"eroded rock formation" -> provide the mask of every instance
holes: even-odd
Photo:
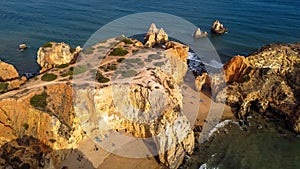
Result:
[[[0,156],[6,158],[0,158],[0,165],[5,168],[10,166],[13,167],[29,166],[31,168],[57,168],[58,164],[69,154],[72,148],[76,148],[77,144],[83,137],[83,132],[74,115],[72,104],[72,89],[70,85],[62,84],[54,84],[43,87],[39,87],[29,90],[24,89],[11,96],[0,99]],[[11,163],[14,159],[19,159],[16,161]]]
[[[168,41],[168,36],[166,32],[165,32],[163,28],[157,29],[156,25],[153,23],[152,23],[149,29],[147,34],[144,39],[145,43],[145,46],[150,48],[154,46],[156,44],[160,44],[164,43]]]
[[[19,74],[13,65],[0,61],[0,93],[2,93],[11,90],[19,88],[22,85],[27,81],[26,77],[22,77],[20,78]]]
[[[300,132],[300,80],[299,76],[300,68],[300,43],[294,44],[272,44],[264,47],[245,58],[241,56],[234,57],[231,61],[227,63],[224,67],[225,76],[215,75],[211,77],[212,80],[218,78],[225,78],[218,83],[214,83],[212,88],[217,88],[216,93],[216,100],[220,102],[224,102],[234,108],[238,117],[246,120],[247,115],[253,110],[263,114],[283,115],[286,119],[287,122],[295,132]]]
[[[212,25],[211,28],[212,33],[219,34],[223,34],[229,31],[228,30],[228,29],[223,26],[223,24],[221,24],[219,20],[215,20]]]
[[[195,39],[196,37],[196,39],[199,38],[203,38],[208,37],[208,33],[206,32],[201,31],[201,29],[199,28],[197,28],[193,35]]]
[[[41,47],[39,49],[37,53],[37,62],[42,68],[40,72],[44,72],[56,66],[69,63],[74,59],[76,59],[77,56],[81,50],[81,49],[79,46],[74,49],[72,48],[68,45],[64,43],[49,42],[47,43]]]

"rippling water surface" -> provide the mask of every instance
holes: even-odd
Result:
[[[230,29],[229,33],[223,36],[211,36],[210,39],[224,60],[236,54],[247,54],[265,44],[276,42],[292,42],[299,41],[300,37],[300,11],[299,13],[300,2],[296,0],[271,0],[239,0],[227,1],[223,0],[213,1],[194,0],[186,1],[173,1],[169,0],[159,1],[139,1],[135,0],[127,1],[111,0],[113,1],[89,0],[82,1],[68,0],[26,0],[28,1],[14,0],[6,1],[2,0],[0,3],[0,59],[15,64],[20,72],[34,72],[39,68],[35,62],[37,48],[48,41],[63,41],[74,46],[79,45],[83,46],[84,42],[97,30],[102,26],[113,20],[126,15],[141,12],[163,12],[175,15],[183,18],[198,26],[203,30],[209,31],[210,26],[213,20],[219,19]],[[17,45],[23,42],[29,44],[31,48],[23,52],[17,51]]]

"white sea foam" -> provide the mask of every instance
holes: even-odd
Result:
[[[206,65],[216,68],[220,68],[224,65],[220,62],[215,60],[210,60],[210,61],[209,63],[205,63],[201,61],[200,57],[195,54],[196,53],[188,52],[188,56],[187,59],[190,60],[197,62],[202,63],[205,65]]]
[[[208,169],[207,164],[205,163],[201,165],[199,169]],[[220,169],[217,167],[212,167],[214,168],[210,168],[213,169]]]
[[[205,163],[201,165],[199,169],[207,169],[207,164]]]
[[[238,123],[231,120],[226,120],[224,121],[219,123],[209,132],[208,137],[209,138],[216,132],[220,131],[218,130],[220,129],[231,123],[235,124],[239,124]]]

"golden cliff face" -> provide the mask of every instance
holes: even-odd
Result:
[[[45,163],[44,166],[46,168],[51,166],[54,167],[60,163],[64,159],[68,152],[64,152],[57,154],[59,149],[60,150],[76,148],[77,143],[81,140],[83,136],[81,128],[74,115],[74,112],[72,108],[72,89],[70,85],[62,84],[54,84],[50,85],[46,85],[43,87],[38,87],[31,89],[20,90],[13,95],[0,99],[0,131],[1,139],[0,146],[7,147],[14,149],[23,149],[26,151],[25,155],[17,154],[19,150],[15,152],[8,152],[2,151],[2,155],[7,155],[8,160],[18,157],[22,161],[13,165],[16,167],[20,167],[27,163],[32,167],[37,166],[42,158],[35,160],[28,160],[27,158],[33,155],[41,153],[45,156],[49,156],[49,163]],[[39,101],[45,99],[47,104],[44,107],[42,104],[38,105],[31,103],[33,97],[42,95],[45,94],[45,97],[41,97]],[[36,142],[31,146],[27,146],[27,142]],[[34,149],[34,146],[41,146],[47,148],[43,148]],[[16,143],[19,140],[23,140],[24,144]]]
[[[85,136],[93,136],[106,137],[109,132],[121,133],[127,136],[139,139],[151,139],[151,143],[141,141],[149,151],[158,156],[159,162],[170,168],[178,168],[186,154],[192,154],[194,146],[194,135],[189,120],[184,116],[182,101],[183,97],[178,83],[182,82],[184,76],[187,70],[186,58],[189,47],[175,43],[168,49],[155,49],[144,47],[141,42],[133,39],[115,38],[103,43],[98,44],[83,52],[83,57],[76,63],[67,64],[74,58],[66,44],[49,43],[54,46],[40,47],[38,54],[38,62],[43,68],[43,73],[29,80],[18,89],[7,92],[0,95],[0,155],[6,158],[0,158],[0,165],[6,167],[56,168],[63,161]],[[100,59],[99,63],[94,63],[91,58]],[[63,44],[66,49],[61,49]]]
[[[209,81],[218,102],[223,102],[235,108],[237,117],[246,120],[247,116],[254,110],[250,107],[255,107],[257,112],[263,114],[270,114],[273,116],[283,115],[285,117],[287,125],[291,127],[295,132],[300,133],[300,113],[299,109],[300,101],[299,79],[300,57],[299,53],[300,49],[300,43],[296,43],[294,44],[273,44],[265,46],[259,50],[251,54],[247,57],[239,56],[233,57],[223,68],[223,74],[221,73],[212,75]],[[204,77],[199,79],[205,79]]]

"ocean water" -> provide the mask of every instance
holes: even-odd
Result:
[[[183,1],[173,1],[169,0],[159,1],[140,1],[134,0],[128,1],[114,0],[110,1],[96,0],[75,1],[73,0],[29,0],[25,1],[17,0],[0,0],[0,59],[15,65],[20,73],[31,72],[36,72],[39,68],[35,61],[37,49],[47,41],[65,42],[73,46],[83,46],[86,40],[96,31],[104,25],[123,16],[140,12],[162,12],[172,14],[183,18],[200,27],[202,30],[209,31],[211,24],[215,19],[219,19],[229,30],[228,34],[221,36],[209,36],[210,40],[220,54],[223,61],[227,60],[231,57],[238,54],[246,55],[263,45],[275,42],[281,42],[290,43],[299,41],[300,37],[300,14],[299,9],[300,5],[300,1],[296,0],[236,0],[228,1],[224,0],[212,1],[197,0]],[[28,50],[21,52],[17,50],[19,43],[27,43],[30,47]]]
[[[211,1],[198,0],[182,1],[173,1],[169,0],[159,1],[140,1],[134,0],[128,1],[114,0],[110,1],[94,0],[77,1],[73,0],[28,0],[24,1],[18,0],[0,0],[0,60],[14,64],[20,73],[33,73],[38,71],[39,67],[36,62],[36,53],[39,47],[49,41],[65,42],[74,47],[78,45],[83,46],[90,36],[104,25],[123,16],[140,12],[162,12],[172,14],[183,18],[198,26],[205,31],[209,31],[212,23],[215,19],[219,19],[230,30],[227,34],[220,36],[211,35],[209,38],[224,62],[237,54],[246,55],[264,45],[275,42],[291,43],[300,41],[300,1],[296,0],[237,0],[227,1],[223,0]],[[258,130],[254,129],[246,132],[234,127],[228,130],[229,134],[217,136],[202,147],[197,148],[186,168],[198,169],[201,165],[208,168],[231,169],[259,169],[264,168],[268,169],[277,168],[295,169],[300,168],[300,140],[292,133],[283,128],[279,130],[286,132],[287,136],[283,137],[273,130],[274,123],[268,124],[268,129]],[[31,48],[22,52],[17,49],[20,43],[27,43]]]

